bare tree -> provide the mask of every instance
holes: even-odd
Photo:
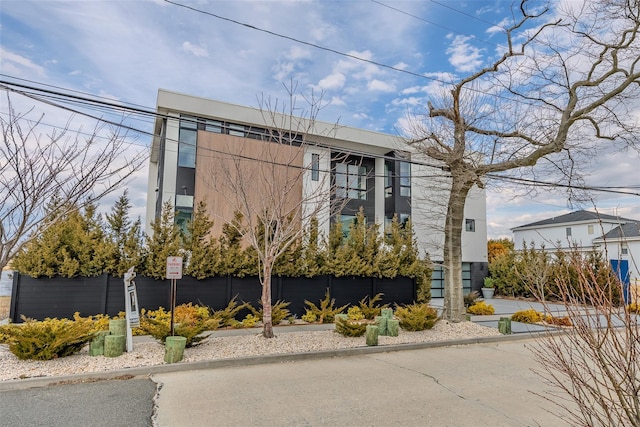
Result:
[[[256,250],[259,266],[259,276],[262,288],[261,302],[263,307],[263,335],[267,338],[273,337],[271,310],[271,278],[274,265],[290,246],[303,237],[312,218],[317,218],[320,224],[329,222],[332,211],[340,211],[339,200],[331,201],[332,190],[331,173],[331,152],[325,149],[318,149],[317,145],[323,137],[330,137],[335,128],[317,129],[315,120],[321,107],[322,97],[305,99],[309,110],[296,107],[295,87],[291,86],[289,90],[290,100],[288,104],[262,98],[260,110],[265,128],[254,130],[262,136],[258,139],[213,135],[211,140],[205,140],[204,134],[198,157],[200,164],[210,162],[211,167],[203,166],[208,172],[205,183],[212,191],[206,205],[214,207],[213,216],[236,228],[247,244]],[[235,214],[240,212],[244,222],[233,221]]]
[[[570,257],[572,261],[568,266],[578,273],[576,283],[569,280],[569,275],[556,281],[559,297],[572,324],[563,334],[549,333],[537,339],[533,354],[542,366],[536,372],[555,387],[555,391],[544,397],[559,408],[558,415],[569,420],[573,425],[588,426],[640,426],[640,330],[637,307],[631,310],[620,303],[623,287],[615,274],[599,271],[584,261],[581,254],[576,253]]]
[[[70,129],[71,118],[64,128],[46,133],[41,133],[45,125],[41,122],[43,115],[34,121],[29,119],[31,111],[19,113],[13,109],[9,95],[7,95],[8,112],[0,117],[0,127],[3,139],[0,152],[0,269],[6,266],[24,245],[70,210],[91,204],[120,187],[128,177],[142,166],[146,160],[148,154],[141,149],[136,155],[132,154],[125,134],[117,126],[107,129],[98,125],[89,136],[83,136],[81,131],[74,132]],[[48,220],[43,222],[45,214]]]
[[[546,174],[558,172],[569,185],[579,178],[578,164],[596,149],[603,149],[614,144],[637,144],[638,121],[632,113],[640,90],[640,42],[637,35],[640,22],[640,2],[636,0],[612,0],[561,3],[565,8],[552,17],[549,9],[537,10],[526,0],[522,0],[516,22],[504,30],[505,42],[501,56],[474,73],[450,84],[443,84],[442,98],[429,100],[427,115],[412,117],[407,142],[415,146],[420,153],[443,164],[450,173],[443,254],[445,275],[444,317],[453,321],[464,320],[461,266],[461,237],[466,197],[474,186],[484,188],[486,180],[505,172],[534,173],[544,167]]]

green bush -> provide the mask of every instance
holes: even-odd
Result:
[[[511,320],[516,322],[527,323],[538,323],[542,321],[542,314],[533,309],[529,309],[525,310],[519,311],[512,315]]]
[[[209,313],[207,307],[194,306],[190,303],[177,306],[175,310],[174,321],[174,331],[176,336],[181,336],[187,338],[186,347],[191,347],[195,345],[205,338],[199,335],[208,330],[213,330],[218,328],[220,324],[220,318],[209,317]],[[142,310],[140,318],[140,329],[147,334],[152,336],[163,344],[167,337],[171,335],[171,311],[165,311],[161,306],[158,310],[152,311]]]
[[[260,322],[260,318],[252,314],[247,314],[247,316],[240,323],[243,328],[250,328],[254,327]]]
[[[360,300],[358,306],[365,318],[371,320],[380,315],[383,308],[388,308],[388,304],[381,305],[376,304],[382,299],[383,293],[378,293],[372,298],[367,296]]]
[[[371,320],[357,319],[351,319],[343,315],[339,315],[335,317],[335,323],[336,331],[342,335],[348,337],[359,337],[365,334],[367,325],[373,324]]]
[[[232,326],[237,321],[236,317],[240,311],[250,306],[249,302],[240,304],[236,301],[237,296],[231,299],[228,304],[224,309],[220,310],[215,310],[209,309],[211,312],[211,318],[218,320],[220,326]]]
[[[475,315],[492,315],[496,312],[492,305],[488,304],[484,301],[479,301],[467,308],[467,313]]]
[[[432,328],[438,320],[437,310],[426,303],[415,303],[402,306],[397,306],[395,312],[395,316],[398,317],[400,327],[408,331],[419,331]]]
[[[37,321],[23,317],[24,323],[19,325],[13,324],[3,326],[0,334],[4,335],[3,342],[8,343],[10,351],[17,357],[22,360],[30,359],[35,360],[49,360],[74,354],[80,351],[93,337],[96,331],[92,318],[82,318],[76,313],[73,320],[66,319],[48,318],[42,321]]]
[[[291,314],[288,308],[287,308],[291,303],[278,300],[276,303],[272,304],[271,311],[272,309],[271,317],[273,325],[278,325],[284,320],[288,318]],[[250,305],[248,305],[248,309],[252,312],[253,315],[257,317],[260,322],[263,318],[263,308],[257,309]]]
[[[631,313],[640,314],[640,304],[639,304],[635,302],[628,305],[627,304],[627,309],[629,313]]]
[[[307,309],[304,315],[301,316],[301,320],[302,320],[308,323],[315,323],[318,319],[317,315],[312,311]]]
[[[365,319],[365,317],[361,310],[359,306],[353,306],[348,309],[347,312],[348,319],[353,320],[360,320]]]
[[[326,290],[325,298],[320,301],[320,307],[316,306],[315,304],[305,299],[305,304],[309,306],[306,313],[310,312],[314,314],[316,318],[319,323],[333,323],[335,315],[341,313],[348,306],[346,305],[335,308],[335,299],[330,299],[329,289]],[[304,315],[303,318],[304,321]]]

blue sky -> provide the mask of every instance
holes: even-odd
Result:
[[[499,26],[509,22],[511,1],[302,1],[177,1],[198,9],[293,38],[394,67],[396,70],[363,62],[160,1],[46,1],[4,0],[0,6],[0,79],[31,84],[36,82],[105,97],[112,100],[154,108],[158,88],[257,107],[259,95],[287,99],[283,86],[293,79],[302,93],[323,91],[330,104],[320,112],[319,120],[395,134],[406,112],[424,110],[433,78],[444,75],[465,76],[494,56],[503,39]],[[565,193],[528,194],[524,188],[489,187],[486,200],[489,237],[512,236],[508,228],[569,212]],[[635,152],[600,153],[589,168],[588,185],[639,185],[636,170],[640,159]],[[594,200],[601,211],[640,219],[640,197],[594,193]],[[12,101],[17,109],[35,106],[34,113],[46,112],[46,124],[62,126],[70,114],[12,95]],[[143,215],[146,192],[146,169],[138,172],[128,185],[136,215]],[[150,119],[129,118],[130,125],[148,132],[152,129]],[[149,137],[143,134],[138,136],[136,148],[149,143]],[[85,118],[76,116],[73,121],[91,127]],[[4,94],[0,113],[6,114]],[[109,116],[106,111],[91,113]]]

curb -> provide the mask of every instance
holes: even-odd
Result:
[[[243,366],[249,366],[262,364],[285,363],[340,357],[345,357],[412,350],[480,344],[484,344],[531,340],[536,338],[541,333],[523,333],[517,334],[456,340],[401,344],[381,346],[360,347],[304,353],[279,354],[230,359],[224,359],[148,366],[122,369],[114,371],[108,371],[50,377],[39,377],[15,380],[0,381],[0,392],[7,391],[85,382],[94,382],[103,380],[126,379],[169,373]]]

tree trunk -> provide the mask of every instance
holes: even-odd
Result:
[[[462,272],[462,228],[464,220],[464,210],[466,198],[472,185],[452,172],[452,182],[447,209],[447,214],[445,224],[445,242],[443,254],[444,283],[445,289],[443,313],[443,318],[453,322],[458,322],[466,320],[463,295]]]
[[[271,290],[271,279],[272,263],[270,259],[266,259],[263,268],[262,296],[263,316],[263,336],[266,338],[274,338],[272,319]]]

